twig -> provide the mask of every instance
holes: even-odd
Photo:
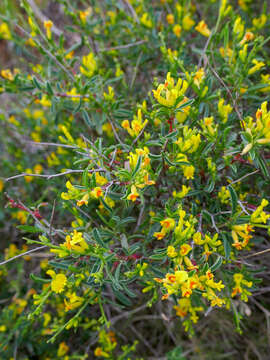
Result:
[[[258,168],[257,170],[247,174],[240,178],[230,183],[229,185],[232,185],[233,184],[241,181],[247,177],[257,173],[259,172]]]
[[[210,41],[212,37],[213,32],[212,31],[206,42],[201,55],[199,60],[197,68],[200,69],[202,61],[206,53],[206,51],[210,42]]]
[[[130,325],[129,328],[134,332],[138,339],[140,339],[144,344],[152,353],[153,355],[157,356],[158,354],[155,350],[146,339],[145,336],[141,335],[139,331],[137,331],[135,327],[132,325]]]
[[[123,142],[122,142],[117,133],[113,123],[110,117],[108,117],[108,119],[112,128],[113,132],[115,137],[122,146],[124,146]]]
[[[130,89],[132,89],[135,81],[138,70],[138,68],[143,52],[141,51],[138,57],[136,62],[135,69],[132,79],[131,83],[130,84]]]
[[[248,211],[246,210],[244,206],[240,200],[238,200],[238,203],[245,214],[246,213],[248,215],[250,215]]]
[[[129,9],[135,21],[136,21],[139,25],[140,21],[138,17],[136,12],[133,7],[129,1],[130,0],[123,0],[123,2],[125,2]]]
[[[26,176],[39,177],[45,178],[49,180],[50,179],[56,177],[63,176],[72,173],[82,173],[85,171],[83,170],[71,170],[71,169],[64,172],[55,174],[36,174],[22,173],[5,179],[6,182],[14,179]],[[91,169],[93,170],[88,170],[89,173],[100,172],[104,172],[107,170],[103,169]]]
[[[23,253],[17,255],[0,263],[0,266],[10,262],[20,257],[27,255],[31,253],[42,249],[47,247],[47,245],[43,245],[43,246],[38,247],[34,249],[29,250]]]
[[[262,251],[252,254],[248,255],[242,258],[245,258],[243,259],[249,258],[255,256],[261,255],[265,253],[270,252],[270,248],[266,249]]]
[[[235,100],[232,94],[230,89],[229,88],[225,83],[221,77],[220,77],[216,71],[212,66],[209,61],[207,56],[204,53],[204,56],[203,56],[210,69],[213,73],[214,75],[222,85],[223,85],[231,99],[233,104],[234,109],[239,119],[242,126],[243,128],[243,119],[238,108]]]
[[[26,0],[30,6],[35,15],[40,19],[42,23],[43,23],[49,19],[45,16],[43,14],[38,7],[35,2],[36,1],[30,0]],[[52,32],[56,34],[58,36],[60,36],[63,32],[60,30],[53,24],[52,29],[51,27]]]
[[[141,40],[131,43],[123,45],[118,45],[120,46],[112,47],[98,50],[101,52],[111,51],[115,50],[119,50],[128,48],[142,44],[148,41],[146,40]]]
[[[26,141],[26,143],[28,143],[32,145],[37,145],[50,146],[63,147],[76,149],[79,147],[70,145],[64,144],[53,143],[45,142],[40,142],[30,141]]]
[[[35,41],[46,54],[62,69],[73,81],[74,79],[74,78],[73,74],[68,71],[64,65],[60,63],[54,55],[49,51],[35,38]],[[20,25],[16,24],[16,25],[20,30],[22,32],[29,38],[31,38],[31,34],[30,34],[23,28]]]
[[[134,145],[143,133],[148,123],[148,121],[137,136],[132,143],[132,147]]]
[[[52,228],[52,224],[54,216],[56,203],[56,199],[54,199],[52,212],[51,215],[50,221],[49,225],[50,223],[49,230],[49,237],[51,237]]]
[[[124,318],[132,315],[146,308],[148,306],[145,304],[143,305],[142,305],[138,307],[133,310],[124,312],[121,312],[121,314],[116,316],[110,320],[111,325],[113,326],[115,323]]]
[[[134,230],[134,232],[136,232],[140,226],[142,221],[143,215],[145,208],[145,206],[143,205],[140,210],[140,211],[137,222],[136,226]]]

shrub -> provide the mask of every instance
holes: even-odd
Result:
[[[180,323],[189,336],[199,333],[200,319],[211,313],[234,320],[236,332],[243,333],[243,317],[252,311],[246,303],[258,289],[264,275],[263,262],[255,259],[268,251],[267,237],[269,232],[269,168],[270,112],[267,107],[270,86],[269,63],[269,25],[267,6],[248,2],[206,1],[200,5],[190,1],[91,1],[90,7],[83,2],[59,0],[48,4],[52,8],[48,18],[30,1],[22,1],[21,10],[6,0],[0,27],[0,36],[12,55],[9,68],[1,69],[0,85],[3,110],[1,114],[3,143],[2,148],[3,178],[1,189],[9,206],[5,217],[10,223],[19,222],[23,237],[20,250],[11,240],[1,264],[4,290],[8,297],[13,293],[13,302],[4,303],[1,319],[1,347],[7,359],[18,353],[21,359],[44,358],[84,359],[96,357],[115,359],[139,358],[148,352],[155,357],[165,355],[170,359],[180,359],[182,352],[170,329]],[[130,327],[140,344],[118,328],[116,323],[141,311],[146,320],[160,309],[158,318],[165,322],[166,333],[162,348],[155,349],[164,329],[159,325],[154,339],[148,340],[150,330],[146,326],[140,333],[131,323]],[[58,337],[63,340],[56,346],[50,346]],[[12,261],[23,255],[26,262]],[[216,317],[209,315],[214,327]],[[11,280],[11,290],[6,284]]]

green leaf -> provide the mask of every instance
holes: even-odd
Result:
[[[112,287],[113,292],[118,300],[124,305],[128,307],[132,306],[132,303],[128,297],[124,294],[118,290],[117,290]]]
[[[215,185],[215,181],[211,179],[208,183],[204,189],[205,192],[211,193],[214,189]]]
[[[234,215],[236,211],[237,207],[238,199],[238,197],[234,189],[230,184],[228,187],[230,193],[232,209],[232,214]]]
[[[88,174],[89,166],[83,171],[82,178],[82,185],[86,187],[88,187],[89,183],[89,176]]]
[[[141,166],[142,162],[142,156],[139,156],[135,167],[132,173],[132,177],[135,177],[136,174],[139,170]]]
[[[149,257],[149,259],[156,260],[161,260],[165,258],[166,256],[166,254],[161,254],[163,253],[159,254],[154,254]]]
[[[100,246],[104,248],[108,248],[108,247],[103,241],[97,228],[94,228],[92,233],[95,240]]]
[[[225,254],[225,258],[228,259],[229,259],[231,250],[231,245],[225,233],[221,233],[222,238],[223,242],[224,250]]]
[[[21,225],[17,226],[18,229],[29,233],[37,233],[45,231],[41,229],[33,226],[25,225]]]
[[[81,111],[83,119],[88,127],[91,128],[93,128],[93,123],[92,123],[88,114],[86,110],[84,109],[81,110]]]
[[[52,280],[48,279],[44,279],[37,276],[32,273],[31,272],[30,277],[31,279],[37,282],[46,283],[48,283]]]
[[[120,262],[116,269],[115,274],[115,278],[118,283],[119,283],[120,274],[121,266],[122,268],[122,263]]]
[[[113,210],[108,204],[106,201],[106,198],[105,200],[101,197],[100,199],[103,205],[106,209],[107,210],[111,213],[113,212]]]
[[[128,244],[127,238],[125,234],[124,233],[120,235],[120,239],[122,248],[126,249],[127,251],[129,247]]]
[[[261,156],[259,155],[255,157],[255,162],[258,167],[261,171],[263,175],[266,179],[270,179],[269,169],[264,158]]]
[[[191,99],[187,101],[180,105],[175,111],[176,112],[182,111],[182,109],[184,109],[186,107],[191,105],[194,101],[194,99]]]
[[[32,79],[33,83],[37,89],[38,88],[40,90],[42,90],[42,84],[40,84],[40,82],[36,79],[37,78],[33,76]]]
[[[48,94],[52,96],[53,94],[53,90],[49,82],[46,82],[46,86]]]
[[[216,271],[222,264],[223,260],[221,256],[218,256],[216,261],[215,262],[210,268],[212,272]]]
[[[125,284],[122,284],[124,290],[127,294],[129,297],[136,298],[137,296],[134,292],[129,289]]]
[[[169,360],[186,360],[186,357],[183,356],[183,351],[181,346],[178,346],[171,351],[166,354],[166,359]]]

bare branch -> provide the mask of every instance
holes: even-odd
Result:
[[[241,181],[247,177],[248,177],[259,172],[258,168],[257,170],[247,174],[240,178],[230,183],[229,185],[232,185],[233,184]]]
[[[17,255],[0,263],[0,266],[3,265],[23,256],[25,256],[31,253],[42,249],[47,248],[47,245],[43,245],[43,246],[38,247],[34,249],[29,250],[23,253]]]
[[[53,174],[36,174],[22,173],[5,179],[6,182],[14,179],[26,176],[39,177],[45,178],[49,180],[49,179],[57,177],[66,175],[72,173],[82,173],[85,171],[83,170],[72,170],[70,169],[66,171],[61,173]],[[105,172],[106,170],[101,168],[100,169],[96,169],[88,170],[89,173],[100,172]]]
[[[142,44],[148,41],[146,40],[141,40],[131,43],[123,45],[118,45],[120,46],[112,47],[98,50],[101,52],[111,51],[115,50],[119,50],[128,48]]]

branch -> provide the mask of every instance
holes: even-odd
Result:
[[[34,249],[29,250],[23,253],[17,255],[4,261],[0,263],[0,266],[10,262],[18,258],[29,254],[39,250],[43,249],[47,247],[47,245],[43,245],[43,246],[38,247]]]
[[[83,170],[72,170],[70,169],[66,171],[61,173],[53,174],[36,174],[22,173],[8,178],[4,179],[5,182],[18,178],[28,176],[36,177],[40,177],[48,179],[48,180],[52,178],[66,175],[72,173],[82,173],[85,171]],[[93,170],[88,170],[89,173],[100,172],[104,172],[107,170],[103,169],[91,169]]]

